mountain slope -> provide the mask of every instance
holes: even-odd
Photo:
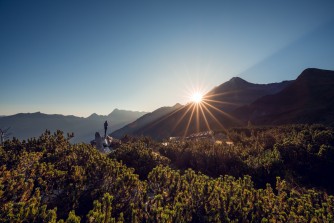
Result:
[[[141,135],[147,135],[156,139],[160,139],[172,136],[185,136],[197,132],[206,131],[209,129],[216,130],[231,126],[240,125],[242,124],[229,113],[236,108],[248,104],[265,95],[273,94],[283,89],[291,84],[291,82],[287,81],[279,83],[264,85],[266,84],[252,84],[240,78],[233,78],[230,80],[215,88],[204,96],[204,102],[200,105],[190,103],[182,107],[151,122],[141,126],[133,131],[123,131],[122,134]]]
[[[291,81],[284,81],[279,83],[263,84],[258,84],[250,83],[238,77],[233,77],[233,78],[217,87],[207,93],[205,97],[210,104],[214,105],[218,108],[226,112],[231,112],[237,108],[244,105],[249,104],[262,97],[266,95],[274,94],[281,91],[292,83]]]
[[[108,132],[111,132],[135,120],[145,114],[145,112],[141,112],[125,111],[116,109],[107,116],[93,114],[87,118],[73,116],[53,115],[44,114],[39,112],[33,113],[22,113],[0,118],[0,127],[4,128],[6,127],[10,127],[11,136],[21,139],[27,139],[33,137],[37,137],[47,129],[53,132],[59,129],[66,133],[69,132],[74,132],[73,142],[89,142],[93,138],[96,131],[99,131],[102,135],[103,129],[103,124],[106,119],[109,123]]]
[[[251,104],[240,108],[235,111],[235,115],[240,119],[244,121],[250,120],[254,124],[276,124],[299,123],[317,123],[334,124],[334,71],[322,70],[320,69],[310,68],[303,71],[299,77],[288,87],[282,91],[276,94],[263,97]]]
[[[110,135],[117,138],[120,138],[127,134],[131,134],[130,135],[138,133],[141,128],[152,123],[162,117],[175,111],[176,111],[182,107],[182,105],[178,104],[173,105],[175,106],[169,107],[162,107],[150,113],[144,115],[135,121],[127,125],[122,128],[115,131]]]

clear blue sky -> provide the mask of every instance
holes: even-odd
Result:
[[[224,0],[213,1],[177,0],[129,1],[125,0],[111,1],[20,1],[0,0],[0,115],[40,111],[46,113],[70,114],[87,117],[90,113],[108,114],[115,108],[142,111],[151,111],[157,108],[187,102],[187,89],[201,85],[207,91],[236,75],[251,82],[260,83],[276,82],[296,78],[302,70],[308,67],[315,67],[334,70],[334,1],[305,1],[289,0],[285,1],[263,0],[246,1]]]

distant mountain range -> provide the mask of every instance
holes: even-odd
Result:
[[[204,101],[198,105],[191,103],[184,106],[179,106],[163,114],[159,109],[146,115],[145,122],[142,121],[143,117],[115,132],[111,134],[116,137],[126,134],[135,135],[145,135],[150,136],[156,139],[160,139],[172,136],[185,136],[194,133],[209,130],[219,130],[234,126],[243,126],[249,123],[257,125],[270,125],[300,123],[324,123],[333,125],[334,121],[334,71],[321,70],[313,68],[308,68],[295,80],[269,84],[256,84],[250,83],[238,77],[235,77],[228,81],[213,89],[204,96]]]
[[[1,117],[0,120],[0,127],[5,128],[10,127],[11,137],[15,137],[19,139],[27,139],[33,137],[37,137],[43,133],[47,129],[53,132],[58,129],[63,131],[64,133],[68,133],[74,132],[73,142],[88,142],[93,139],[96,131],[99,131],[101,135],[104,134],[103,124],[107,120],[109,124],[108,129],[108,133],[120,128],[146,114],[146,112],[138,112],[115,109],[110,114],[105,116],[94,114],[86,118],[73,116],[53,115],[44,114],[39,112],[33,113],[22,113],[14,115]]]

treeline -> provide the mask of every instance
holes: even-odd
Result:
[[[134,139],[126,138],[115,152],[107,156],[100,153],[90,145],[80,144],[71,145],[59,130],[54,135],[47,131],[39,138],[26,141],[8,140],[0,149],[0,222],[270,222],[334,222],[334,197],[330,195],[333,185],[330,178],[318,182],[318,178],[330,176],[330,170],[333,166],[333,131],[323,126],[288,126],[290,127],[238,129],[229,131],[228,136],[234,142],[234,146],[218,145],[208,141],[176,142],[162,145],[147,138]]]

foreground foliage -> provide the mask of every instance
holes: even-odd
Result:
[[[71,145],[59,130],[55,135],[47,131],[39,138],[21,142],[15,139],[8,141],[0,149],[0,222],[334,222],[334,197],[319,189],[311,189],[312,185],[329,191],[332,186],[331,179],[315,182],[321,177],[330,176],[330,170],[323,169],[333,165],[333,130],[320,126],[292,126],[288,127],[257,129],[236,129],[229,132],[229,137],[236,143],[232,146],[215,145],[207,141],[171,143],[167,146],[142,140],[130,141],[121,145],[116,152],[109,156],[100,153],[89,145],[81,144]],[[135,172],[141,175],[141,180]]]
[[[78,145],[72,145],[64,138],[62,133],[58,131],[55,135],[51,135],[48,131],[39,138],[21,142],[17,140],[7,141],[1,150],[0,155],[1,162],[0,195],[1,211],[0,218],[0,222],[18,222],[22,221],[29,222],[51,219],[55,219],[55,215],[61,218],[72,218],[75,214],[70,210],[75,210],[75,213],[81,215],[85,220],[85,216],[93,206],[93,201],[100,198],[106,193],[108,193],[113,196],[114,206],[113,205],[114,213],[123,213],[129,215],[133,212],[132,205],[139,206],[143,199],[143,194],[146,184],[139,181],[138,176],[133,174],[133,169],[130,169],[118,162],[109,159],[102,155],[96,150],[90,146],[82,144]]]
[[[121,144],[116,150],[109,154],[109,158],[115,159],[124,163],[129,167],[133,167],[135,169],[135,173],[139,175],[140,179],[146,179],[151,170],[155,167],[159,165],[168,165],[171,161],[166,157],[161,155],[160,153],[153,150],[157,145],[151,141],[146,138],[142,138],[138,139],[134,139],[129,142]]]
[[[274,186],[277,175],[286,180],[295,187],[318,187],[324,189],[330,193],[334,193],[334,179],[331,172],[334,168],[334,133],[333,129],[319,125],[288,125],[290,126],[233,129],[225,133],[229,139],[233,141],[235,145],[218,144],[212,143],[211,139],[194,141],[180,142],[169,142],[167,146],[161,146],[157,149],[161,155],[165,156],[170,159],[171,165],[179,169],[186,169],[191,168],[213,177],[217,177],[228,174],[237,177],[241,177],[244,175],[251,175],[257,187],[265,187],[267,182]]]

